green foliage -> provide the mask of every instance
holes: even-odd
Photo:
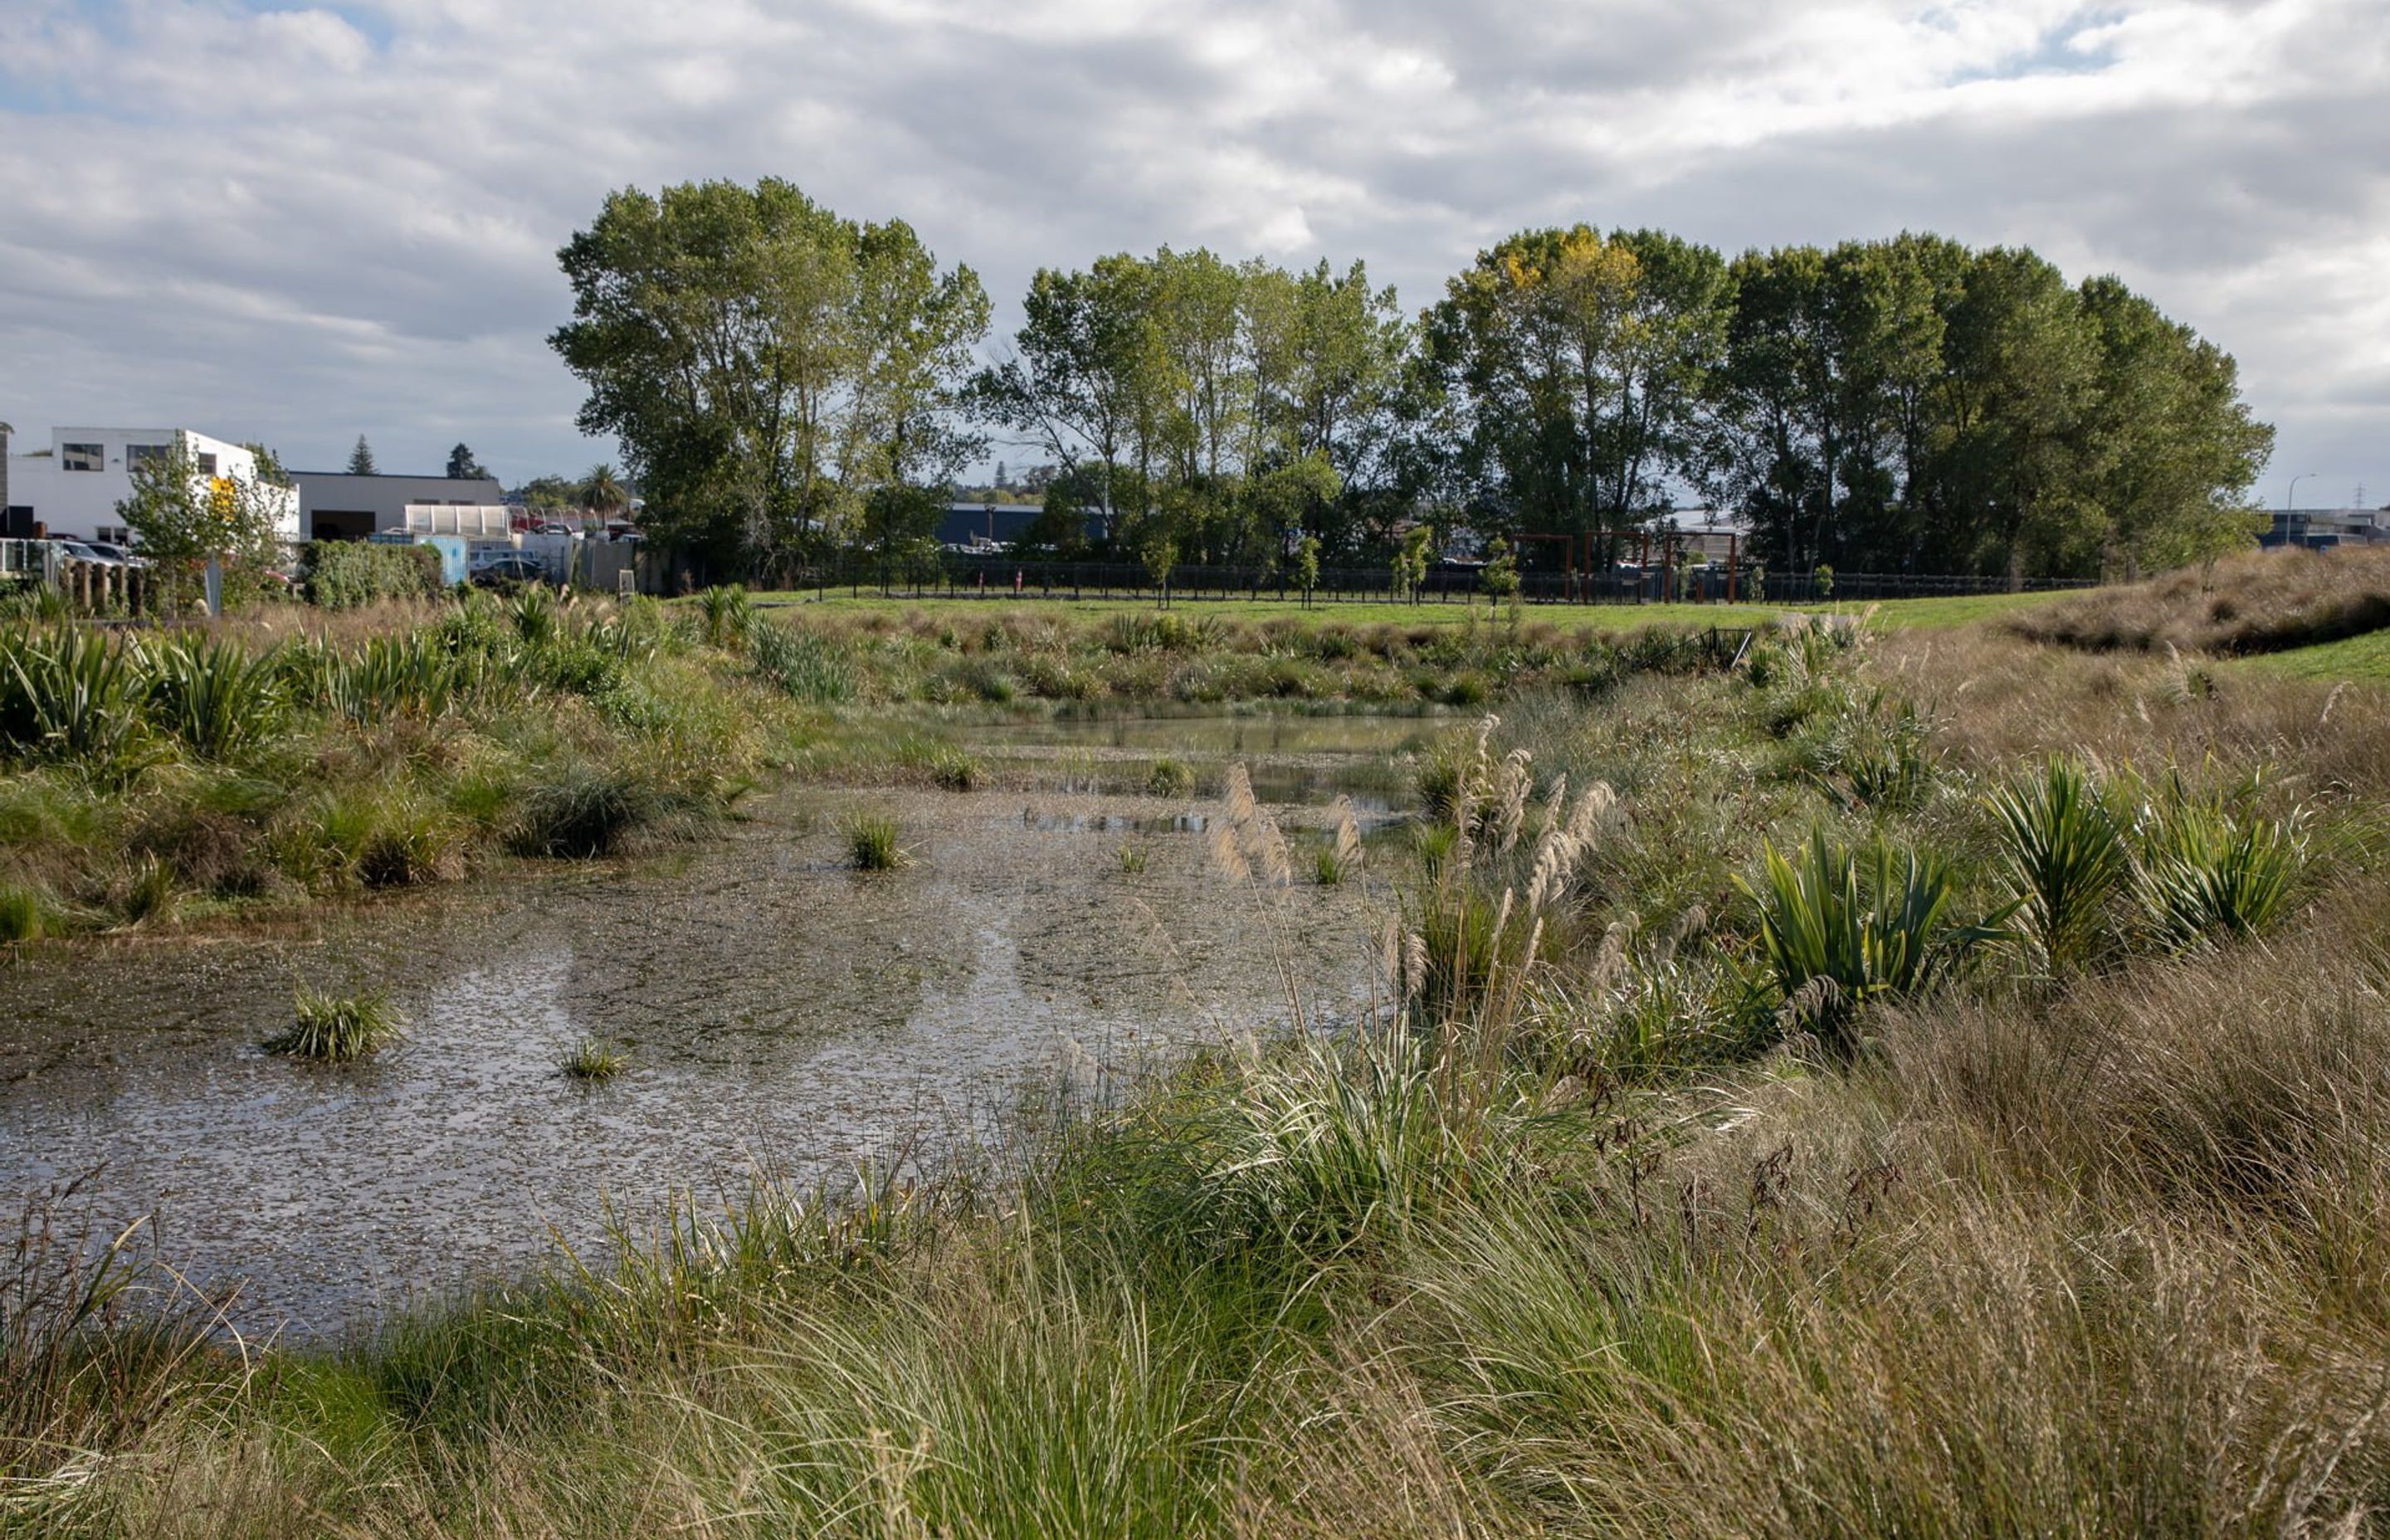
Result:
[[[849,820],[846,832],[850,862],[855,870],[869,872],[893,870],[910,863],[910,854],[901,844],[901,828],[891,815],[866,812]]]
[[[751,597],[742,585],[717,585],[705,589],[699,597],[702,640],[709,646],[733,651],[745,643],[754,625],[754,613]]]
[[[1150,864],[1150,853],[1146,846],[1133,843],[1124,843],[1116,851],[1120,869],[1124,875],[1138,875],[1148,871]]]
[[[329,995],[302,984],[297,992],[292,1026],[262,1045],[269,1054],[301,1057],[330,1062],[343,1062],[367,1056],[400,1034],[402,1023],[387,995],[377,991],[344,997]]]
[[[135,639],[116,640],[102,631],[70,625],[45,630],[20,627],[0,631],[0,746],[20,755],[62,758],[84,762],[112,775],[128,774],[140,766],[147,733],[142,709],[145,687],[143,649]]]
[[[2094,959],[2112,918],[2112,908],[2132,877],[2132,863],[2122,828],[2098,782],[2079,762],[2061,756],[1997,789],[1987,801],[2001,833],[2000,859],[2004,876],[2018,904],[2024,932],[2048,968],[2061,971]]]
[[[1149,795],[1163,798],[1182,798],[1191,794],[1195,785],[1194,771],[1183,762],[1166,756],[1156,759],[1150,767],[1146,779],[1146,790]]]
[[[346,467],[347,474],[360,476],[370,476],[378,473],[378,467],[366,435],[361,432],[356,441]]]
[[[1992,924],[1961,924],[1952,917],[1958,893],[1947,866],[1934,855],[1896,851],[1880,840],[1854,852],[1818,831],[1792,862],[1767,844],[1759,883],[1736,880],[1757,908],[1761,997],[1781,1004],[1831,1046],[1847,1047],[1855,1011],[1874,997],[1911,995],[1947,976],[1977,946],[1998,936]]]
[[[289,505],[290,492],[259,480],[226,475],[204,477],[178,433],[162,453],[145,458],[129,468],[130,494],[115,506],[118,519],[131,530],[145,557],[161,572],[189,574],[210,559],[221,562],[230,572],[242,573],[267,567],[277,558],[281,515]]]
[[[626,1056],[612,1045],[585,1036],[563,1061],[563,1072],[568,1078],[586,1084],[600,1084],[615,1078],[627,1065]]]
[[[835,705],[855,699],[858,684],[854,658],[839,638],[795,626],[777,626],[769,621],[748,625],[748,653],[755,661],[755,671],[796,699],[811,705]]]
[[[439,554],[429,545],[393,545],[362,542],[316,540],[308,544],[302,558],[301,573],[307,599],[324,609],[343,610],[392,600],[424,600],[437,597],[443,588]]]
[[[575,234],[559,255],[574,296],[574,317],[550,341],[589,391],[579,417],[585,430],[618,436],[648,501],[643,521],[652,533],[738,571],[783,564],[862,532],[864,500],[878,488],[944,486],[978,448],[952,410],[990,314],[984,291],[970,267],[944,269],[904,221],[865,225],[839,217],[785,181],[764,177],[752,188],[720,180],[610,194],[591,226]],[[726,332],[720,318],[733,310],[746,320]]]
[[[243,647],[225,641],[207,641],[192,635],[172,638],[157,648],[150,658],[150,707],[161,726],[199,756],[221,759],[249,748],[275,731],[283,718],[280,666],[271,653],[254,657]]]
[[[2162,944],[2181,950],[2218,936],[2249,936],[2267,929],[2285,912],[2308,854],[2303,815],[2270,819],[2219,794],[2198,795],[2175,776],[2139,810],[2136,884],[2149,925]],[[2242,800],[2254,802],[2254,788]]]
[[[31,888],[14,883],[0,883],[0,944],[37,940],[44,934],[44,912],[40,895]]]
[[[525,791],[511,843],[519,854],[551,857],[590,858],[617,853],[634,834],[657,825],[684,805],[680,800],[666,794],[634,771],[568,763]]]

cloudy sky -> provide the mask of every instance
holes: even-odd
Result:
[[[1788,0],[405,0],[287,7],[214,0],[0,0],[0,417],[38,437],[53,423],[176,424],[275,443],[296,467],[336,467],[362,430],[386,469],[434,470],[459,437],[508,481],[611,457],[571,425],[579,392],[543,341],[570,308],[553,252],[616,186],[779,173],[850,216],[908,218],[943,258],[979,268],[1007,329],[1031,270],[1168,242],[1293,262],[1361,257],[1416,308],[1480,247],[1528,224],[1658,225],[1727,249],[1930,229],[1969,241],[2030,243],[2075,276],[2113,270],[2240,356],[2250,399],[2281,433],[2261,495],[2277,507],[2294,472],[2302,507],[2390,494],[2390,0],[2171,0],[2085,6],[2051,0],[1800,4]]]

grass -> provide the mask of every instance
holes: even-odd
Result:
[[[2242,655],[2283,651],[2377,633],[2390,626],[2390,551],[2351,547],[2322,552],[2297,549],[2255,552],[2218,562],[2212,570],[2188,569],[2139,584],[2104,588],[2019,613],[2007,622],[2020,635],[2090,649],[2164,648]]]
[[[2089,653],[1984,628],[1881,634],[1804,624],[1737,669],[1629,665],[1592,692],[1553,679],[1436,747],[1434,815],[1367,852],[1400,892],[1379,946],[1381,995],[1355,1030],[1230,1040],[915,1182],[868,1176],[836,1196],[759,1187],[745,1203],[398,1315],[341,1349],[231,1346],[138,1304],[128,1264],[109,1291],[36,1247],[1,1278],[0,1512],[35,1533],[309,1534],[1348,1535],[2361,1534],[2390,1504],[2390,1014],[2380,1009],[2390,902],[2374,833],[2390,776],[2390,706],[2377,693],[2219,671],[2202,687],[2165,650]],[[1232,766],[1217,846],[1220,902],[1298,905],[1283,840]],[[1227,643],[1126,627],[1124,660]],[[25,829],[67,815],[23,797],[0,808]]]
[[[328,894],[448,881],[508,854],[581,859],[607,855],[713,817],[772,765],[794,764],[820,734],[812,709],[754,673],[744,658],[703,648],[687,622],[653,602],[570,601],[535,589],[505,603],[489,596],[330,611],[281,604],[193,630],[111,633],[41,620],[0,624],[0,883],[32,892],[56,934],[170,924],[187,910],[219,926]]]
[[[1872,604],[1809,605],[1655,603],[1643,605],[1527,605],[1521,611],[1530,624],[1616,634],[1651,626],[1749,626],[1788,612],[1853,612],[1872,607],[1887,629],[1947,629],[2056,599],[2053,594],[1996,594],[1880,601]],[[1025,615],[1072,621],[1159,614],[1150,599],[1016,600],[1011,598],[919,600],[775,591],[753,595],[756,604],[790,608],[807,619],[893,618],[918,614],[946,617],[945,623],[960,628],[982,623],[991,617]],[[1484,606],[1456,602],[1322,604],[1309,611],[1279,601],[1189,599],[1170,614],[1225,622],[1281,622],[1327,626],[1490,627],[1509,622]]]
[[[302,984],[296,995],[292,1025],[263,1043],[263,1049],[270,1054],[305,1058],[329,1062],[345,1062],[370,1055],[400,1035],[403,1022],[386,995],[372,991],[352,995],[332,995]]]
[[[600,1084],[612,1080],[626,1067],[627,1058],[621,1050],[607,1043],[585,1036],[563,1059],[562,1072],[568,1078],[586,1084]]]
[[[2390,683],[2390,630],[2377,630],[2345,639],[2252,656],[2235,665],[2251,673],[2315,680],[2358,682],[2375,685]]]
[[[901,843],[901,828],[892,816],[867,812],[851,818],[845,829],[850,864],[856,871],[874,872],[893,870],[911,863],[911,854]]]

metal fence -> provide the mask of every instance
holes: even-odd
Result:
[[[1529,571],[1520,573],[1519,598],[1533,604],[1613,604],[1758,602],[1793,604],[2004,593],[2012,587],[2006,577],[1963,574],[1874,573],[1792,574],[1707,567],[1656,568],[1580,573]],[[957,553],[931,561],[879,563],[867,553],[788,574],[777,586],[916,599],[999,597],[1030,599],[1159,598],[1162,593],[1144,566],[1136,563],[1022,561]],[[1324,569],[1307,597],[1315,604],[1408,602],[1465,603],[1483,596],[1482,572],[1476,568],[1436,567],[1412,590],[1402,589],[1387,568]],[[1169,575],[1168,597],[1174,601],[1263,600],[1296,602],[1307,597],[1284,573],[1267,569],[1179,565]],[[2027,579],[2021,586],[2027,591],[2096,587],[2094,579]]]

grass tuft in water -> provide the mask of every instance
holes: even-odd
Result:
[[[585,1037],[564,1059],[562,1069],[566,1077],[586,1084],[597,1084],[610,1081],[626,1066],[626,1056],[611,1045],[596,1039]]]
[[[1147,848],[1137,844],[1125,843],[1119,847],[1117,853],[1120,869],[1124,875],[1136,875],[1144,873],[1148,868],[1150,861],[1150,853]]]
[[[1192,769],[1176,759],[1165,757],[1155,760],[1150,770],[1146,784],[1147,792],[1157,797],[1176,798],[1189,795],[1194,789],[1195,778]]]
[[[847,830],[851,864],[855,869],[863,871],[893,870],[910,863],[910,854],[900,843],[900,828],[893,817],[881,814],[858,815],[850,824]]]
[[[401,1020],[386,995],[378,991],[347,996],[332,995],[302,984],[296,996],[293,1026],[263,1044],[266,1052],[341,1063],[368,1055],[399,1034]]]

